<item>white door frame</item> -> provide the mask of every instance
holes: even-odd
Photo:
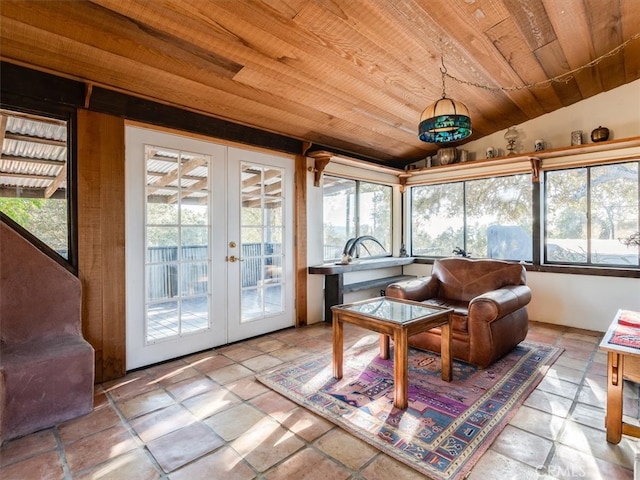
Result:
[[[127,304],[126,309],[126,332],[127,370],[137,368],[294,325],[295,321],[295,293],[293,257],[293,187],[294,161],[280,156],[240,149],[177,134],[164,133],[149,128],[126,126],[125,220],[126,228],[125,243]],[[209,176],[210,186],[210,225],[209,316],[212,326],[208,331],[154,344],[146,343],[145,336],[146,309],[145,304],[145,188],[146,182],[145,145],[156,145],[184,151],[210,155],[212,159]],[[231,273],[229,268],[238,265],[227,262],[228,255],[235,254],[229,250],[230,234],[239,242],[240,225],[239,218],[239,179],[237,175],[238,165],[243,157],[246,161],[263,163],[267,165],[282,165],[286,172],[286,238],[284,242],[288,245],[284,272],[285,294],[285,314],[244,324],[240,320],[240,293],[238,288],[230,289],[230,284],[237,285],[238,267]]]

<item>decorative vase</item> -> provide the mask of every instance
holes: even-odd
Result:
[[[591,139],[593,142],[597,142],[606,141],[609,137],[609,129],[605,127],[599,126],[598,128],[594,129],[591,133]]]
[[[504,135],[504,137],[507,142],[506,148],[508,152],[507,156],[508,155],[514,155],[516,152],[516,143],[519,135],[515,126],[511,126],[513,127],[509,127]]]
[[[456,162],[457,156],[457,149],[454,147],[447,147],[445,148],[441,148],[437,151],[437,155],[440,165],[445,165]]]
[[[573,131],[571,134],[571,145],[574,146],[581,145],[582,143],[582,131],[580,130],[576,130],[578,131]]]

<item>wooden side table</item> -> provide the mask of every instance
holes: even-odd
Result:
[[[343,375],[343,322],[350,323],[380,333],[380,357],[389,359],[389,346],[390,336],[394,341],[394,406],[404,410],[408,405],[408,337],[435,327],[441,327],[441,349],[442,367],[441,378],[449,383],[452,378],[451,335],[451,314],[454,309],[432,306],[412,301],[382,297],[344,305],[331,306],[333,313],[333,372],[335,378],[340,379]]]
[[[608,442],[616,444],[621,441],[622,434],[640,437],[640,427],[623,422],[623,382],[626,379],[640,384],[640,348],[610,343],[616,333],[620,328],[619,319],[624,310],[619,310],[600,343],[599,348],[607,352],[608,357],[607,364],[607,403],[605,423],[606,429],[606,438]],[[640,336],[640,329],[637,329],[639,338]]]

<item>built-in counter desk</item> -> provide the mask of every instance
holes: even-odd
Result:
[[[407,265],[414,263],[415,257],[384,257],[375,259],[357,260],[347,264],[339,263],[329,263],[308,267],[309,274],[325,275],[324,314],[325,321],[330,322],[332,317],[331,306],[344,303],[343,294],[375,288],[386,288],[390,283],[416,278],[415,276],[403,275],[388,276],[352,283],[344,284],[344,273],[381,269]]]

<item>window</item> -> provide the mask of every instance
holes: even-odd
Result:
[[[6,110],[0,110],[0,120],[4,127],[4,138],[0,163],[0,211],[12,219],[54,250],[65,259],[70,260],[70,234],[69,219],[67,121],[37,116]]]
[[[323,183],[324,247],[324,261],[340,259],[344,248],[348,240],[366,235],[374,237],[390,255],[391,250],[392,200],[392,187],[385,185],[341,178],[325,175]]]
[[[578,264],[600,266],[639,266],[639,248],[625,245],[621,240],[628,237],[639,230],[640,219],[639,168],[640,162],[632,162],[585,167],[565,170],[549,171],[545,173],[545,203],[546,207],[545,224],[545,259],[547,263]]]
[[[461,182],[413,187],[411,191],[411,235],[412,255],[438,257],[450,256],[456,251],[462,250],[470,256],[514,260],[532,261],[532,186],[530,174],[481,179]]]
[[[455,247],[464,247],[464,182],[416,187],[412,188],[412,213],[411,217],[412,247],[412,255],[417,256],[424,256],[441,257],[450,255]]]

